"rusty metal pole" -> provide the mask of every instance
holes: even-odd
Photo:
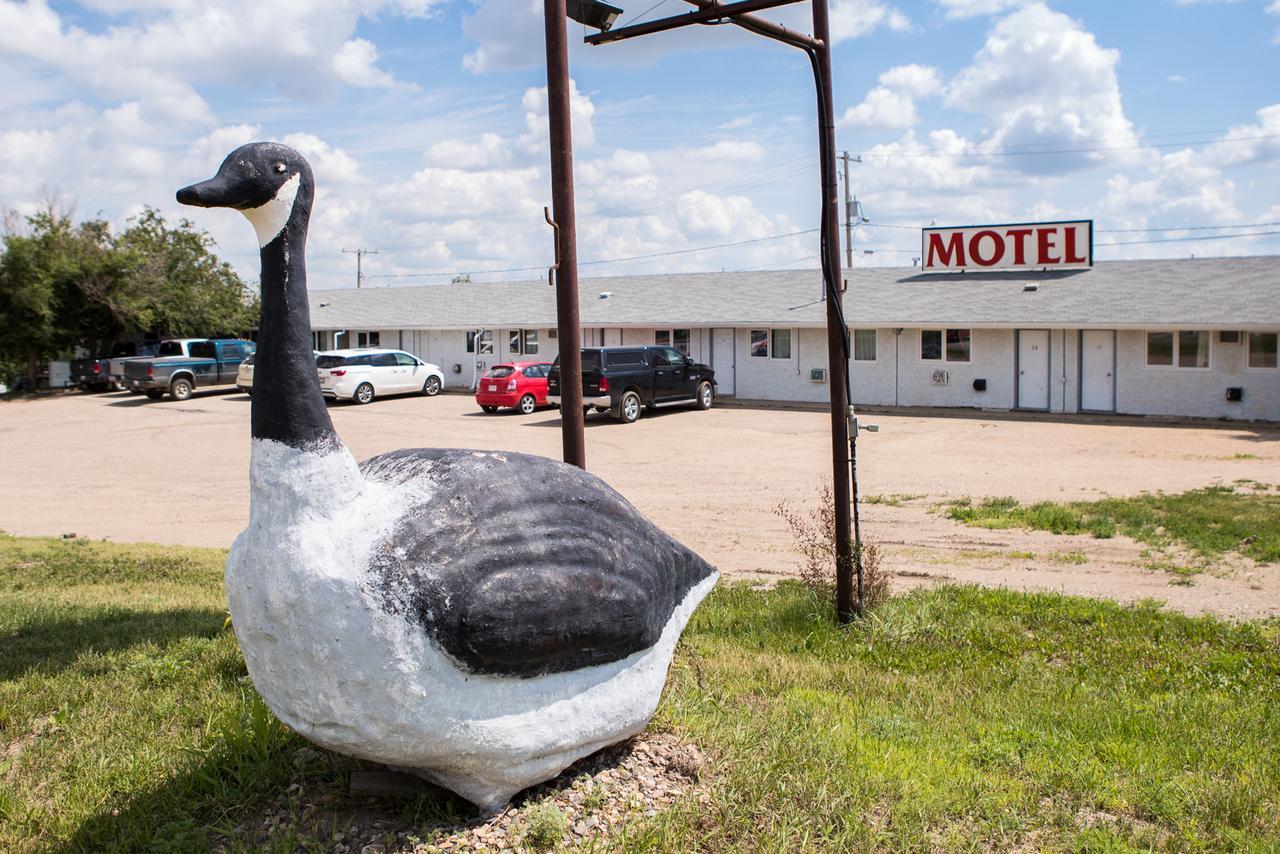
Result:
[[[576,249],[576,220],[574,195],[566,13],[565,0],[544,0],[548,90],[548,104],[553,211],[558,233],[559,266],[556,284],[557,322],[559,349],[563,461],[585,469],[584,413],[582,403],[581,352]]]
[[[840,289],[841,279],[839,228],[829,17],[827,0],[812,0],[813,35],[822,45],[817,50],[816,65],[818,72],[818,115],[823,211],[823,268],[828,281],[826,307],[830,388],[836,564],[836,606],[838,623],[849,623],[856,615],[853,593],[853,547],[848,388],[845,352],[847,331],[843,317]]]

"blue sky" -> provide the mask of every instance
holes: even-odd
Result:
[[[341,249],[378,249],[365,263],[369,286],[437,284],[463,272],[478,280],[543,276],[552,250],[541,207],[550,202],[540,0],[86,0],[80,3],[0,0],[0,116],[0,206],[27,214],[52,200],[82,216],[101,214],[120,226],[145,205],[197,221],[248,279],[257,277],[252,228],[230,212],[181,210],[172,199],[175,188],[209,175],[232,147],[257,138],[283,139],[311,158],[320,184],[309,250],[312,288],[353,286],[356,260]],[[838,146],[863,159],[851,168],[852,187],[870,221],[857,231],[855,265],[907,265],[918,252],[920,226],[1078,217],[1096,220],[1099,259],[1278,253],[1280,213],[1280,0],[1143,0],[1139,2],[1021,2],[1017,0],[831,0]],[[817,167],[812,80],[803,54],[728,27],[699,27],[603,47],[577,45],[582,28],[571,23],[581,260],[583,275],[816,266]],[[685,2],[627,2],[621,22],[684,12]],[[769,13],[807,32],[808,3]]]

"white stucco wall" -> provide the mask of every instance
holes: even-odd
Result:
[[[1246,370],[1246,343],[1221,343],[1217,331],[1210,335],[1210,367],[1206,370],[1146,366],[1146,337],[1143,331],[1126,330],[1117,333],[1117,410],[1122,413],[1171,415],[1248,420],[1280,420],[1280,370]],[[1236,403],[1225,400],[1226,388],[1235,386],[1244,388],[1244,401]]]

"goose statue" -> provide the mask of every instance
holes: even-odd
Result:
[[[574,761],[642,730],[655,710],[678,637],[719,574],[699,556],[658,529],[607,484],[577,468],[534,455],[453,449],[406,449],[357,463],[334,431],[319,385],[312,352],[304,251],[314,187],[311,167],[297,151],[275,143],[250,143],[231,152],[213,178],[178,191],[181,204],[239,209],[256,229],[261,255],[261,317],[251,418],[251,519],[230,550],[225,577],[233,623],[252,679],[272,711],[295,731],[329,749],[415,773],[493,811],[525,787],[552,778]]]

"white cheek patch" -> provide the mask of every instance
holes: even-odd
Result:
[[[290,217],[300,184],[300,174],[296,173],[280,187],[273,199],[258,207],[241,211],[254,227],[258,237],[260,248],[264,247],[280,234]]]

